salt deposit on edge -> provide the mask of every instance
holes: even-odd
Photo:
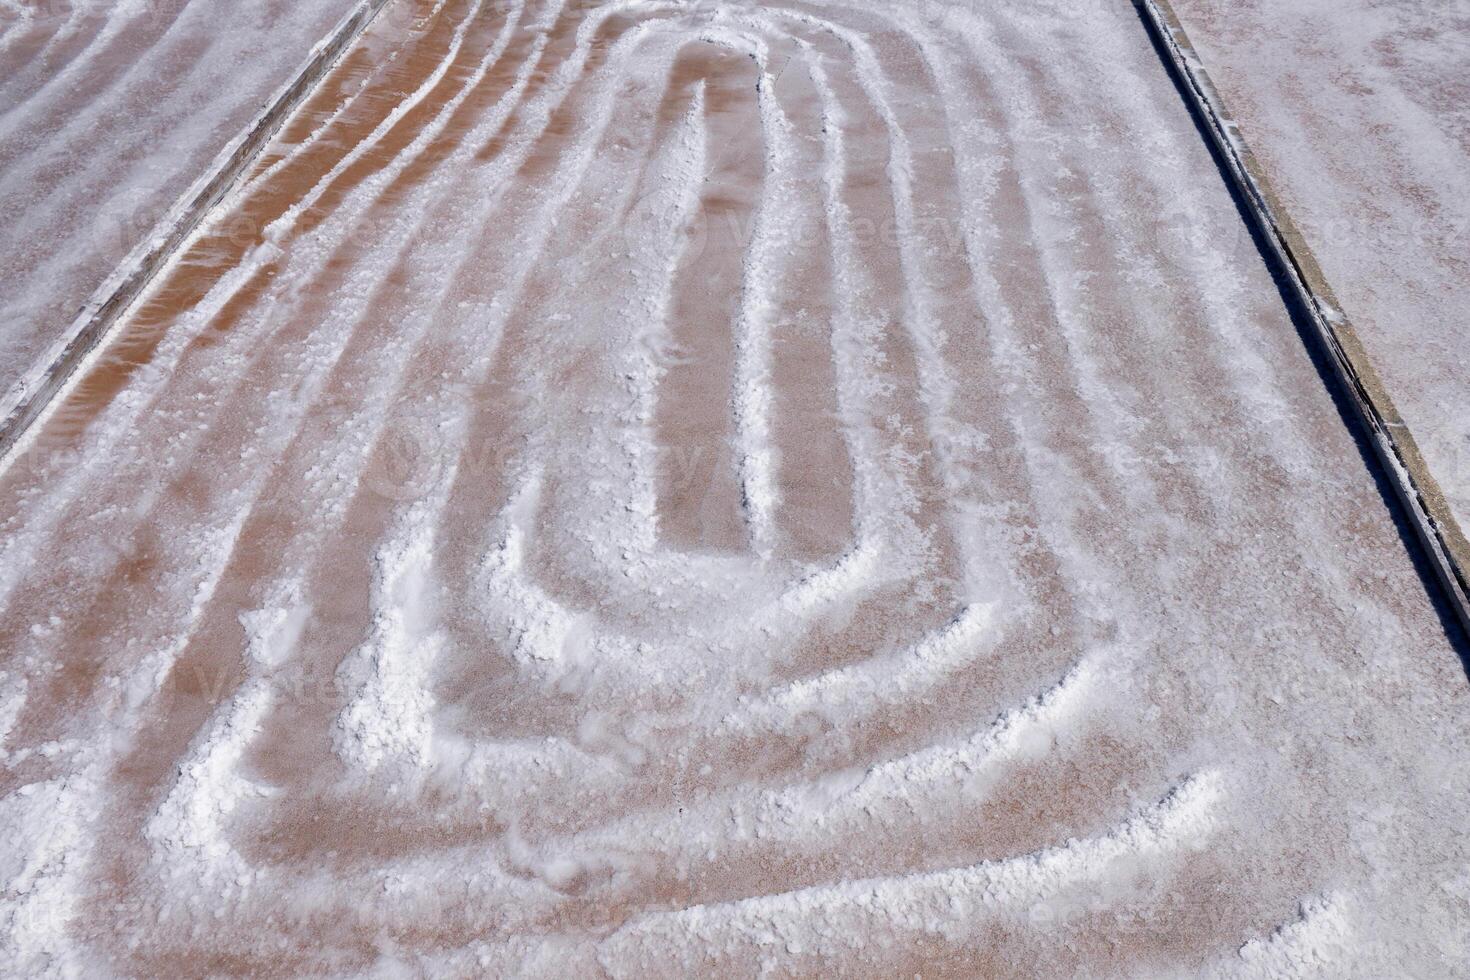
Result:
[[[1464,328],[1470,295],[1470,4],[1459,2],[1426,5],[1406,0],[1373,3],[1305,0],[1289,4],[1207,0],[1176,0],[1175,5],[1249,144],[1267,167],[1275,186],[1328,277],[1463,527],[1470,528],[1470,363]]]

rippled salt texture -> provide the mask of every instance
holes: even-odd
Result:
[[[302,66],[312,48],[352,7],[352,0],[229,0],[8,0],[0,5],[0,238],[0,399],[31,370],[68,328],[82,306],[137,245],[146,240],[173,204]]]
[[[1416,3],[1411,0],[1276,3],[1180,0],[1176,5],[1214,78],[1329,278],[1463,526],[1470,529],[1470,359],[1464,326],[1470,306],[1470,2]]]
[[[0,821],[11,844],[0,864],[4,972],[686,977],[690,975],[1452,977],[1466,960],[1470,699],[1463,671],[1389,513],[1137,18],[1127,4],[426,1],[379,21],[157,284],[0,478]]]

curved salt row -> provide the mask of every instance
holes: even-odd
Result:
[[[338,525],[328,518],[317,523],[307,533],[294,536],[279,563],[285,570],[284,577],[272,584],[263,586],[261,590],[268,600],[287,603],[298,601],[302,585],[301,580],[307,558]],[[420,148],[442,128],[442,124],[455,107],[468,93],[467,87],[446,105],[435,124],[415,141],[406,155],[412,156],[415,148]],[[481,76],[503,49],[504,35],[491,49],[476,71]],[[292,651],[287,649],[274,651],[269,657],[254,657],[272,667]],[[382,418],[382,406],[364,405],[358,418]],[[340,504],[320,516],[340,519],[344,509]],[[349,426],[337,432],[340,442],[350,441],[353,428]],[[334,450],[331,441],[316,449],[317,454],[326,455]],[[396,163],[385,172],[391,176],[398,168]],[[320,467],[323,462],[317,461],[312,468]],[[367,409],[375,407],[378,411],[370,413]],[[381,367],[377,376],[383,376]],[[340,444],[334,449],[340,453]],[[385,363],[382,368],[391,367]]]
[[[833,342],[836,353],[838,402],[849,437],[849,454],[855,468],[854,536],[879,543],[886,553],[885,560],[911,570],[912,556],[923,546],[916,539],[920,533],[906,512],[914,494],[900,474],[877,465],[885,455],[876,440],[867,405],[882,386],[870,373],[876,358],[874,328],[862,325],[852,297],[864,291],[851,226],[851,213],[840,194],[847,157],[841,134],[845,119],[820,58],[807,41],[802,44],[823,109],[825,210],[834,253],[834,280],[842,297],[837,303]]]
[[[774,512],[778,504],[773,462],[768,447],[770,440],[770,386],[772,285],[768,270],[774,260],[779,231],[774,230],[786,201],[772,179],[774,172],[786,172],[791,164],[790,127],[772,93],[768,51],[756,55],[763,75],[757,85],[759,111],[766,152],[765,175],[751,239],[742,268],[744,279],[739,311],[735,324],[736,367],[734,408],[742,494],[754,550],[759,557],[770,558],[775,548]]]
[[[1399,967],[1385,962],[1369,966],[1353,936],[1354,926],[1351,902],[1342,894],[1331,894],[1302,902],[1300,918],[1284,924],[1264,940],[1253,940],[1244,944],[1232,960],[1212,965],[1207,976],[1244,980],[1265,980],[1285,976],[1309,978],[1339,976],[1354,970],[1368,969],[1392,971]]]
[[[861,718],[871,711],[864,703],[878,705],[923,695],[927,688],[940,684],[979,656],[982,638],[994,619],[994,607],[976,604],[963,610],[951,623],[903,653],[873,658],[789,684],[740,706],[721,721],[720,730],[735,733],[780,731],[811,711],[831,712],[833,721]]]
[[[19,563],[16,563],[16,566],[12,566],[15,567],[19,567]],[[77,475],[72,475],[75,476]],[[160,383],[162,383],[161,381]]]
[[[855,55],[856,81],[883,121],[890,151],[886,170],[892,189],[900,269],[906,286],[904,326],[916,355],[919,395],[925,407],[924,422],[947,509],[942,521],[958,549],[962,588],[993,592],[997,586],[991,573],[976,566],[987,560],[973,557],[969,547],[974,535],[974,523],[954,501],[960,483],[955,466],[955,450],[974,441],[954,418],[956,386],[952,372],[964,370],[963,358],[946,359],[944,347],[951,345],[938,325],[939,298],[929,284],[936,254],[953,244],[954,238],[936,240],[932,228],[919,221],[915,183],[916,160],[906,128],[892,108],[890,78],[864,35],[832,20],[801,14],[782,14],[836,35]],[[963,304],[953,304],[954,322],[963,322]],[[893,16],[885,9],[879,24],[886,24]]]
[[[990,727],[965,740],[926,748],[874,765],[863,773],[835,772],[816,780],[770,788],[741,784],[686,803],[675,813],[639,813],[565,840],[550,840],[537,850],[576,867],[615,860],[634,866],[656,862],[682,870],[707,858],[716,864],[716,849],[737,853],[735,857],[719,856],[718,863],[738,862],[741,849],[758,843],[765,862],[776,851],[788,858],[828,851],[844,840],[855,846],[858,836],[868,840],[884,833],[926,834],[932,845],[934,828],[955,821],[956,815],[974,810],[1011,768],[1045,759],[1063,732],[1076,727],[1083,712],[1098,705],[1082,703],[1095,691],[1102,665],[1093,658],[1078,664],[1049,691],[1002,715]],[[854,849],[846,863],[861,865],[865,859]],[[727,868],[721,876],[727,879],[734,873]]]
[[[380,569],[380,581],[382,581],[391,589],[391,583],[397,580],[397,575],[391,570]],[[423,554],[423,547],[422,542],[411,542],[412,553]],[[423,521],[423,508],[419,506],[420,515],[418,519]],[[422,574],[422,566],[419,573]]]
[[[224,531],[227,539],[233,539],[238,533],[245,514],[241,511],[235,516],[227,519],[228,523],[223,527],[216,529],[216,533]],[[231,553],[229,548],[221,549],[218,543],[209,536],[205,536],[201,543],[201,553],[227,556]],[[176,558],[171,562],[174,566],[187,568],[196,563],[185,558]],[[237,496],[241,501],[243,506],[248,506],[250,498],[249,493]],[[255,480],[257,485],[264,473],[257,473]],[[216,571],[207,574],[212,578],[216,578],[220,572]],[[135,636],[134,641],[144,638]],[[185,542],[186,547],[191,543]],[[234,530],[225,530],[230,527]]]
[[[267,243],[254,250],[251,261],[232,271],[218,287],[211,290],[198,309],[190,312],[184,319],[182,326],[172,332],[169,339],[174,349],[173,357],[168,350],[151,362],[152,371],[144,378],[154,392],[164,390],[169,378],[178,366],[177,358],[194,334],[218,315],[259,268],[274,258],[275,249]],[[69,486],[76,485],[96,471],[110,465],[129,448],[142,455],[150,451],[142,447],[125,447],[119,437],[128,430],[139,413],[146,409],[157,410],[157,405],[149,395],[135,388],[121,401],[121,411],[110,412],[97,431],[89,431],[89,448],[94,449],[70,461],[78,465],[63,467],[64,479]],[[50,529],[63,516],[57,507],[50,507],[50,522],[30,518],[25,529],[33,536]],[[10,584],[15,579],[12,575],[0,580],[0,603],[8,601]],[[20,541],[15,539],[6,542],[7,553],[20,546]],[[11,557],[6,566],[12,569],[23,567],[18,559]],[[229,337],[239,345],[246,341],[234,331]],[[204,228],[194,236],[196,241],[209,233],[209,228]],[[170,442],[178,449],[185,449],[176,438]],[[195,434],[195,441],[203,437]]]
[[[1237,337],[1240,325],[1249,322],[1235,311],[1248,297],[1233,277],[1209,272],[1219,272],[1218,264],[1212,269],[1203,267],[1191,254],[1191,264],[1203,272],[1196,281],[1207,284],[1200,292],[1209,323],[1216,330],[1207,336]],[[1280,411],[1279,406],[1270,413],[1274,421],[1266,426],[1273,459],[1311,459],[1308,443],[1295,441],[1286,435],[1295,427],[1296,413]],[[956,13],[952,19],[969,27],[956,32],[985,51],[989,62],[1006,63],[1005,44],[995,43],[993,30],[981,27],[975,18]],[[1241,363],[1252,365],[1271,374],[1261,357],[1258,344],[1232,347],[1230,354],[1219,358],[1219,370],[1234,379],[1242,377]],[[1197,195],[1175,192],[1160,196],[1180,200],[1189,218],[1201,227],[1213,227],[1221,216],[1203,211]],[[1178,148],[1194,136],[1161,122],[1156,99],[1130,101],[1130,105],[1148,105],[1150,111],[1142,113],[1143,118],[1158,122],[1153,131],[1168,134]],[[1119,53],[1116,60],[1123,61],[1126,41],[1115,31],[1099,31],[1092,35],[1100,44],[1106,43]],[[1231,495],[1238,499],[1246,493],[1246,485],[1235,480],[1235,475],[1227,471],[1213,474],[1213,480],[1235,486]],[[1120,72],[1118,84],[1122,89],[1143,88],[1136,73]],[[1337,596],[1360,591],[1357,585],[1344,582],[1328,591]],[[1256,388],[1236,380],[1237,396],[1250,400]],[[1314,527],[1303,538],[1316,543],[1330,537]],[[1304,516],[1298,508],[1289,508],[1283,514],[1293,522]],[[1104,383],[1107,390],[1127,390],[1127,381]],[[1018,84],[1012,92],[1034,91],[1037,87]],[[1311,476],[1311,481],[1326,482],[1326,474]],[[1129,469],[1136,477],[1145,475],[1135,466]],[[1221,300],[1214,298],[1223,291],[1228,298]],[[1294,420],[1290,425],[1283,421],[1288,415]],[[1095,170],[1099,165],[1088,161]]]
[[[1195,280],[1206,285],[1199,300],[1212,333],[1222,341],[1223,350],[1213,359],[1220,373],[1229,377],[1240,398],[1257,406],[1265,423],[1262,438],[1271,459],[1283,462],[1292,483],[1333,488],[1342,482],[1341,469],[1328,463],[1314,450],[1316,439],[1306,426],[1337,425],[1336,415],[1326,419],[1306,408],[1299,393],[1283,381],[1283,372],[1271,358],[1262,355],[1270,343],[1252,319],[1235,312],[1253,304],[1258,308],[1272,299],[1252,294],[1240,277],[1226,273],[1226,260],[1199,250],[1186,255]],[[1371,597],[1362,584],[1373,571],[1369,563],[1361,564],[1358,574],[1340,572],[1327,558],[1334,536],[1315,509],[1296,507],[1283,499],[1279,510],[1283,517],[1302,529],[1301,537],[1317,560],[1309,565],[1325,579],[1321,594],[1341,597],[1363,632],[1379,632],[1390,618],[1384,603]],[[1173,136],[1179,157],[1183,157],[1194,134],[1163,125],[1164,108],[1159,95],[1148,98],[1140,76],[1134,71],[1117,80],[1120,89],[1131,94],[1130,103],[1139,107],[1138,119]],[[1176,195],[1184,214],[1199,227],[1207,227],[1220,216],[1205,205],[1203,195]],[[1120,61],[1127,39],[1115,31],[1098,38]],[[1261,395],[1261,387],[1286,393],[1283,405]],[[1295,355],[1296,337],[1276,337],[1276,343]],[[1235,218],[1232,204],[1225,205],[1227,222]],[[1238,233],[1249,244],[1249,234],[1243,227]],[[1216,478],[1231,479],[1229,473]]]
[[[516,526],[512,523],[509,527],[510,538],[505,539],[501,548],[509,548],[511,554],[517,551],[517,544],[520,540],[520,533]],[[416,505],[415,510],[419,510],[422,513],[430,513],[438,507],[437,503],[427,511],[423,511],[423,508]],[[552,658],[556,657],[556,650],[547,647],[547,657]],[[513,603],[511,608],[516,608],[525,607],[525,602],[520,602],[519,606]],[[507,554],[503,551],[498,551],[491,554]],[[453,473],[447,473],[447,478],[453,478]],[[535,604],[530,604],[528,608],[535,608]],[[412,530],[412,522],[410,522],[409,529]],[[538,601],[544,603],[544,599],[538,599]],[[431,500],[434,500],[434,495],[431,495]],[[506,582],[510,585],[513,585],[513,582]],[[491,589],[491,594],[494,594],[494,589]]]
[[[659,969],[691,969],[713,957],[730,968],[752,968],[773,948],[798,956],[829,958],[894,945],[913,935],[940,933],[955,942],[980,931],[987,917],[1024,914],[1033,905],[1075,887],[1129,874],[1139,857],[1185,852],[1202,844],[1213,830],[1224,787],[1219,773],[1205,772],[1191,777],[1162,801],[1102,837],[1071,843],[1033,855],[938,872],[867,880],[648,915],[627,924],[602,944],[601,963],[615,975]]]
[[[342,118],[354,108],[359,97],[370,89],[370,84],[363,84],[357,91],[345,94],[337,108],[323,118],[314,121],[314,126],[301,141],[290,145],[287,151],[272,159],[268,157],[258,162],[235,192],[241,195],[249,195],[254,188],[267,184],[296,162],[307,152],[316,147]],[[464,87],[464,92],[476,88],[484,78],[490,66],[504,51],[518,27],[525,8],[524,0],[515,0],[504,14],[502,31],[494,46],[494,55],[479,64]],[[472,6],[456,36],[461,39],[480,8],[480,3]],[[381,139],[381,134],[375,131],[375,137],[348,150],[349,154],[361,147],[367,147]],[[445,5],[440,3],[426,15],[432,20],[437,18]],[[399,119],[408,111],[394,110]],[[285,143],[287,138],[283,133],[276,143]],[[437,73],[441,79],[448,68],[447,63],[443,71]],[[456,97],[455,102],[463,101],[463,95]],[[261,167],[267,158],[270,163]]]
[[[277,561],[282,571],[276,580],[256,587],[267,603],[264,611],[274,608],[288,608],[300,603],[304,577],[314,554],[331,535],[339,531],[347,508],[345,501],[334,501],[327,504],[316,523],[305,532],[295,535]],[[349,444],[362,441],[360,435],[354,440],[354,431],[362,421],[376,419],[380,425],[387,409],[381,396],[360,407],[351,422],[335,431],[335,441],[325,440],[314,449],[315,459],[302,464],[308,472],[324,467],[334,453],[340,458]],[[433,126],[420,135],[405,155],[413,156],[415,148],[422,149],[429,139],[437,137],[448,117],[469,93],[471,86],[467,86],[446,105]],[[502,34],[481,61],[472,79],[481,77],[503,52],[509,34]],[[267,655],[255,654],[250,658],[272,668],[291,654],[292,641],[282,650],[279,645]],[[379,378],[395,364],[386,360],[375,373]],[[354,471],[359,474],[366,460],[359,454]],[[390,175],[401,169],[396,162],[385,172]]]

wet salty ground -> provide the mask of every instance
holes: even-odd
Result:
[[[18,968],[147,973],[353,973],[398,967],[455,975],[1198,975],[1450,976],[1464,957],[1470,691],[1393,517],[1132,10],[1072,5],[442,2],[397,5],[351,50],[0,477],[1,816],[24,862],[6,873],[7,954]]]

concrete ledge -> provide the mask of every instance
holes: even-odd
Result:
[[[1231,178],[1309,316],[1315,334],[1419,537],[1463,629],[1470,635],[1470,544],[1452,512],[1449,503],[1427,466],[1410,429],[1400,415],[1350,321],[1346,318],[1312,251],[1283,206],[1258,158],[1251,152],[1187,36],[1169,0],[1133,0],[1156,43],[1228,169]]]
[[[0,401],[0,466],[84,361],[215,206],[221,201],[290,115],[390,0],[360,0],[356,8],[316,45],[300,71],[275,96],[253,122],[220,153],[212,169],[193,184],[162,219],[146,240],[137,245],[113,274],[97,290],[69,326],[29,372]]]

